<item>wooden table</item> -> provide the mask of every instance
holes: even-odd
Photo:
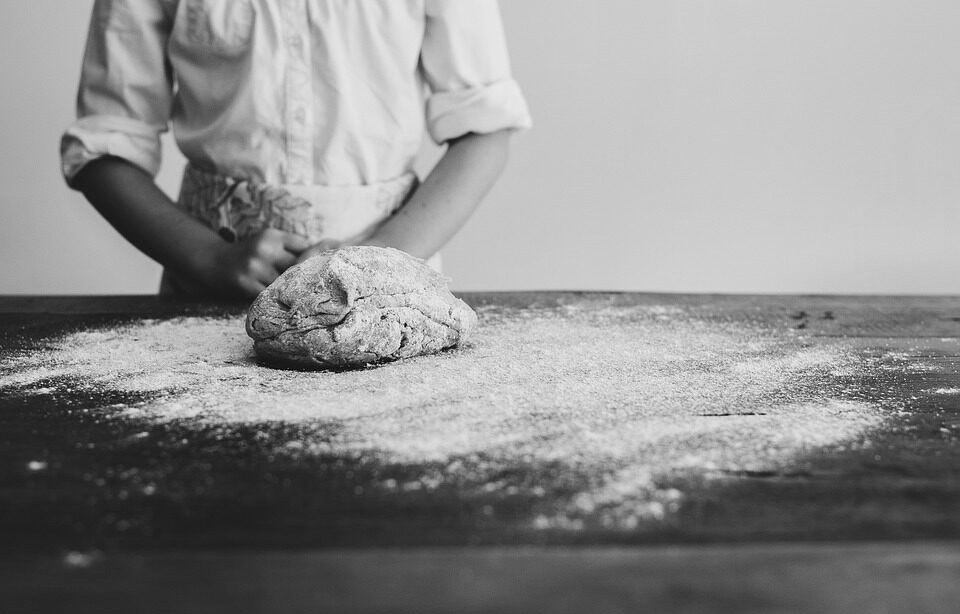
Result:
[[[454,491],[430,497],[359,501],[350,494],[365,478],[364,468],[346,464],[320,469],[309,461],[294,464],[270,455],[261,429],[234,429],[228,435],[187,431],[176,423],[148,426],[133,420],[103,420],[98,411],[109,399],[62,395],[57,400],[0,390],[0,612],[152,612],[251,611],[446,612],[627,612],[958,612],[960,605],[960,393],[960,297],[723,296],[537,292],[464,295],[473,306],[506,306],[519,311],[565,307],[677,305],[725,322],[759,322],[785,332],[802,330],[808,345],[843,340],[865,358],[901,349],[897,369],[879,368],[849,393],[863,400],[880,399],[899,408],[871,438],[871,445],[805,458],[802,472],[741,473],[700,487],[687,485],[688,496],[670,526],[624,531],[535,532],[484,516],[483,501],[460,499]],[[46,339],[80,328],[191,315],[241,314],[243,305],[180,302],[149,297],[10,297],[0,297],[0,357],[10,361],[21,351],[42,348]],[[122,472],[149,472],[166,496],[119,496]],[[144,428],[150,428],[149,442],[137,441]],[[189,435],[192,445],[175,445]]]

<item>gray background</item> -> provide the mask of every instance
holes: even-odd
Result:
[[[668,291],[881,293],[960,293],[960,213],[956,204],[960,188],[960,44],[956,35],[960,6],[955,0],[661,0],[602,0],[588,5],[580,0],[502,0],[515,72],[534,111],[535,129],[516,138],[509,170],[468,226],[444,251],[448,272],[458,289],[610,289]],[[0,53],[5,91],[0,100],[3,142],[0,184],[4,189],[4,222],[0,227],[0,293],[130,293],[155,291],[160,268],[124,242],[78,194],[69,191],[60,179],[57,149],[60,133],[70,122],[91,0],[0,3]],[[183,161],[168,138],[160,183],[170,193],[176,190]]]

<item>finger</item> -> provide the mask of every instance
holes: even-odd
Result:
[[[239,283],[241,292],[250,298],[254,298],[260,294],[266,287],[266,285],[253,279],[247,278],[242,278]]]
[[[269,229],[256,237],[255,241],[251,245],[251,253],[255,259],[264,261],[276,267],[277,270],[282,271],[295,263],[297,254],[288,250],[285,245],[285,232]]]
[[[255,245],[281,245],[286,250],[296,254],[310,248],[313,244],[306,238],[297,234],[280,230],[275,228],[266,228],[251,236],[248,240]]]
[[[250,265],[250,275],[253,279],[266,285],[268,285],[274,281],[279,275],[278,270],[270,263],[260,260],[254,260]]]
[[[324,239],[316,244],[314,247],[320,251],[336,250],[343,246],[344,246],[344,242],[338,240],[332,239]]]
[[[317,245],[301,253],[296,259],[296,263],[300,263],[329,249],[321,244],[322,245]]]
[[[305,237],[296,234],[283,232],[281,238],[284,249],[289,252],[298,255],[312,247],[311,241]]]
[[[301,260],[294,254],[285,250],[279,250],[272,254],[270,260],[277,271],[284,271],[291,266],[292,266]]]

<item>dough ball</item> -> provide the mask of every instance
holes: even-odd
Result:
[[[264,361],[282,366],[314,368],[349,368],[436,352],[460,344],[477,325],[477,315],[468,305],[451,294],[445,278],[418,259],[396,249],[362,246],[355,246],[322,253],[286,270],[253,301],[245,321],[247,333],[254,340],[254,350]]]

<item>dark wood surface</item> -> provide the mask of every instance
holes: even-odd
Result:
[[[9,612],[117,612],[145,614],[220,612],[329,612],[445,614],[449,613],[548,614],[678,613],[687,614],[765,614],[798,613],[823,614],[956,613],[959,594],[960,548],[928,544],[815,544],[668,547],[496,548],[229,553],[215,552],[102,554],[83,564],[65,564],[59,559],[20,556],[0,557],[0,572]]]
[[[553,604],[541,611],[588,611],[582,598],[597,606],[590,611],[633,611],[630,605],[647,604],[653,611],[796,612],[863,611],[956,612],[960,594],[944,580],[960,576],[960,395],[931,395],[930,390],[960,387],[960,297],[731,296],[532,292],[465,295],[469,303],[536,310],[567,305],[680,305],[718,321],[755,322],[785,330],[802,330],[812,344],[840,337],[865,357],[901,348],[907,356],[895,370],[880,369],[858,382],[852,398],[896,405],[898,413],[873,435],[870,449],[833,450],[801,460],[800,472],[738,475],[694,488],[674,522],[629,533],[523,531],[509,521],[492,522],[481,513],[484,501],[461,501],[454,490],[428,499],[358,500],[350,494],[370,468],[297,463],[271,458],[256,429],[234,429],[225,442],[221,433],[189,432],[177,424],[153,425],[101,419],[96,410],[117,400],[85,394],[56,402],[0,389],[0,530],[7,554],[0,559],[0,602],[16,606],[2,611],[116,611],[149,602],[148,611],[219,611],[208,600],[233,595],[219,604],[247,604],[255,611],[286,611],[276,605],[286,590],[291,612],[331,603],[339,611],[530,611],[533,604]],[[12,297],[0,297],[0,352],[9,357],[63,332],[147,318],[243,313],[243,305],[181,302],[148,297]],[[165,497],[118,497],[122,473],[133,469],[160,481]],[[194,610],[163,607],[166,592],[181,584]],[[38,452],[57,461],[41,474],[25,469]],[[910,369],[910,359],[938,365],[935,371]],[[152,432],[149,445],[131,437],[147,428]],[[281,438],[283,425],[272,425],[269,434]],[[192,446],[173,445],[190,435]],[[580,581],[586,592],[568,589]],[[512,514],[523,515],[522,500]]]

